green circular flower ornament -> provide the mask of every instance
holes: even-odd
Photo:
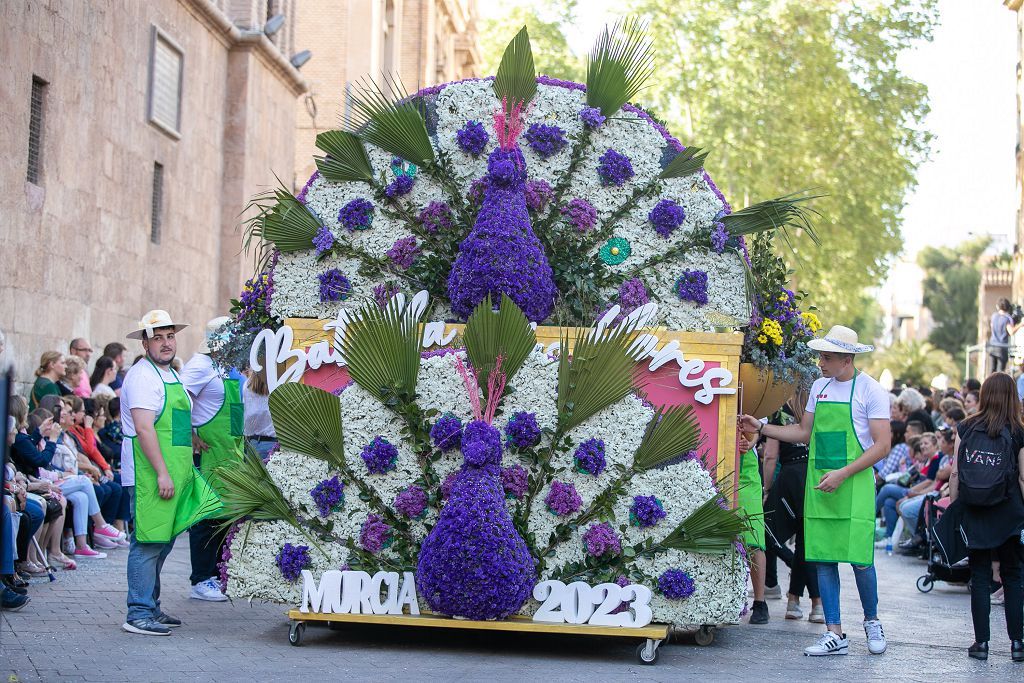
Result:
[[[619,237],[611,237],[599,250],[599,257],[606,265],[618,265],[625,261],[631,254],[631,247],[629,242],[625,238]]]

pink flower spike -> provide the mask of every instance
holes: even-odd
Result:
[[[515,147],[518,138],[525,128],[524,117],[524,102],[520,100],[509,110],[507,98],[503,97],[501,106],[494,114],[494,125],[500,149],[509,150]]]
[[[507,379],[506,374],[500,370],[503,360],[503,356],[497,355],[495,366],[488,376],[488,398],[484,420],[487,424],[491,424],[505,387]]]
[[[475,374],[468,371],[460,356],[456,358],[457,371],[462,378],[465,385],[475,420],[479,421],[482,420],[482,413],[480,404],[479,391],[475,376]]]

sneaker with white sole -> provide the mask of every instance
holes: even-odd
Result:
[[[143,635],[164,636],[170,635],[170,628],[160,623],[156,619],[150,618],[144,618],[127,621],[122,625],[123,630],[127,632]]]
[[[211,578],[194,585],[191,588],[190,598],[208,601],[219,602],[227,601],[228,599],[220,590],[219,586],[215,579]]]
[[[124,538],[124,534],[108,523],[94,529],[93,534],[94,538],[99,536],[103,536],[115,540]]]
[[[98,548],[105,549],[114,549],[119,548],[118,541],[112,538],[94,533],[93,541],[93,545]]]
[[[803,617],[803,613],[800,607],[799,603],[788,603],[784,619],[791,620],[801,620]]]
[[[816,644],[806,648],[804,652],[806,656],[817,656],[844,655],[848,654],[848,639],[845,634],[840,636],[830,631],[826,631],[818,640]]]
[[[864,628],[867,638],[868,649],[871,654],[881,654],[885,652],[887,648],[887,643],[881,623],[878,619],[868,620],[864,622]]]
[[[825,620],[822,605],[812,605],[812,609],[808,618],[809,622],[814,623],[824,624]]]

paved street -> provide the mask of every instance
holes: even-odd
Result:
[[[32,588],[33,601],[23,612],[2,615],[0,672],[9,681],[289,681],[324,677],[364,680],[547,680],[569,681],[654,680],[838,680],[940,681],[959,680],[1021,680],[1024,665],[1010,663],[1001,606],[994,609],[993,651],[987,664],[968,659],[964,650],[972,640],[966,588],[939,584],[931,594],[921,595],[913,585],[925,565],[905,558],[879,556],[881,615],[890,641],[888,654],[869,656],[859,622],[855,589],[845,591],[843,604],[852,638],[850,656],[808,659],[800,651],[820,632],[820,626],[783,620],[784,601],[769,601],[773,620],[766,626],[739,625],[722,629],[709,648],[686,642],[664,646],[655,667],[637,664],[634,641],[591,638],[547,638],[529,635],[353,627],[338,631],[309,627],[302,648],[287,643],[287,623],[282,607],[238,602],[214,604],[187,599],[188,549],[183,537],[164,570],[164,610],[182,618],[186,624],[167,638],[133,636],[120,631],[124,611],[126,550],[104,561],[86,563],[76,572],[60,573],[57,583],[37,582]],[[847,566],[843,589],[854,585]]]

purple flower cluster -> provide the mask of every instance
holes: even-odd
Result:
[[[632,278],[623,282],[619,288],[619,303],[621,307],[623,316],[648,303],[649,299],[646,286],[641,278]]]
[[[582,539],[588,554],[595,557],[600,557],[608,554],[617,555],[621,552],[621,542],[611,525],[606,522],[592,524],[582,536]]]
[[[482,124],[474,120],[470,120],[460,129],[456,132],[456,139],[459,146],[464,152],[473,156],[478,156],[483,152],[489,140],[489,135]]]
[[[528,489],[528,471],[522,466],[518,464],[501,469],[501,480],[506,496],[517,499],[521,499]]]
[[[574,198],[567,205],[563,206],[560,210],[563,216],[581,233],[589,230],[597,223],[597,211],[595,207],[583,198]]]
[[[721,254],[724,250],[729,239],[729,235],[723,222],[715,222],[710,237],[710,244],[715,253]]]
[[[447,203],[443,201],[432,201],[420,211],[417,217],[424,229],[429,233],[434,234],[442,230],[448,230],[452,228],[454,224],[453,212]]]
[[[500,465],[502,449],[500,431],[488,423],[478,420],[468,423],[462,436],[461,449],[465,464],[471,467],[480,468],[490,465]]]
[[[318,276],[319,284],[319,300],[322,302],[331,302],[347,299],[351,291],[351,283],[348,277],[339,270],[335,268],[327,271]]]
[[[336,474],[333,478],[321,481],[309,492],[318,509],[320,516],[325,517],[329,516],[331,512],[344,504],[344,483],[339,478]]]
[[[567,144],[564,132],[559,126],[534,123],[529,126],[523,137],[534,151],[543,158],[546,159],[561,151]]]
[[[507,443],[519,448],[530,448],[538,444],[542,435],[536,420],[536,413],[521,411],[514,414],[506,426]]]
[[[585,107],[579,112],[579,117],[583,123],[588,128],[595,129],[601,126],[606,121],[606,117],[602,114],[600,109],[595,107]]]
[[[574,461],[578,470],[596,477],[600,475],[606,468],[605,445],[603,440],[595,438],[591,438],[580,444],[575,451],[574,456]]]
[[[398,449],[382,436],[376,436],[370,443],[362,448],[361,457],[366,465],[368,471],[372,474],[383,474],[395,469],[398,456]]]
[[[540,242],[531,229],[525,198],[526,165],[519,148],[508,150],[499,148],[491,152],[488,161],[487,187],[484,201],[471,232],[462,242],[448,278],[447,288],[453,312],[464,320],[488,294],[496,298],[505,293],[523,312],[529,320],[539,322],[550,316],[557,293],[550,265]]]
[[[695,584],[693,580],[685,571],[678,569],[669,569],[662,573],[658,579],[658,589],[665,597],[674,600],[681,600],[692,596],[695,591]]]
[[[658,203],[648,214],[648,219],[654,226],[657,233],[664,238],[669,238],[673,232],[684,222],[686,215],[684,208],[673,200],[667,199],[662,199]]]
[[[228,579],[228,565],[233,555],[231,551],[232,543],[239,529],[242,525],[241,520],[232,525],[224,537],[220,558],[217,565],[219,578],[219,586],[222,593],[227,593]]]
[[[668,459],[656,466],[657,469],[665,469],[683,462],[698,461],[700,457],[698,451],[692,450]]]
[[[462,440],[462,420],[450,413],[446,413],[439,418],[432,427],[430,431],[430,436],[434,446],[442,451],[446,451],[451,449],[460,447]]]
[[[419,248],[415,236],[410,235],[396,240],[391,248],[387,250],[386,255],[394,265],[403,270],[409,268],[419,254]]]
[[[370,513],[363,524],[360,532],[359,543],[362,548],[372,554],[376,554],[385,548],[389,547],[393,540],[390,526],[384,522],[380,516]]]
[[[373,203],[363,198],[357,198],[345,204],[339,211],[338,221],[349,231],[363,230],[367,229],[372,225],[374,207]]]
[[[614,609],[609,613],[616,614],[628,611],[630,603],[626,601],[623,601]],[[629,578],[623,575],[619,575],[615,580],[614,583],[620,587],[625,587],[631,584]]]
[[[472,206],[479,207],[483,204],[486,194],[488,184],[486,178],[479,178],[472,181],[466,195],[468,201]]]
[[[302,545],[295,546],[286,542],[279,552],[276,557],[276,563],[284,578],[290,582],[294,582],[301,575],[301,571],[309,565],[311,561],[308,546]]]
[[[682,300],[692,301],[699,307],[708,303],[708,277],[707,273],[701,270],[684,270],[676,281],[676,290],[678,297]]]
[[[442,499],[446,500],[450,497],[457,478],[460,472],[457,470],[447,475],[441,486]]]
[[[394,508],[400,514],[411,519],[421,517],[426,509],[428,501],[426,493],[419,486],[411,485],[398,493],[394,501]]]
[[[332,249],[335,242],[335,237],[328,227],[321,226],[311,242],[316,250],[318,256]]]
[[[262,325],[261,320],[269,315],[271,298],[274,290],[273,281],[273,274],[280,253],[275,249],[269,268],[263,272],[255,274],[252,278],[246,281],[239,296],[239,309],[234,320],[241,322],[252,316],[253,322],[252,329],[260,329]]]
[[[412,190],[414,183],[414,179],[406,175],[402,175],[396,177],[385,189],[385,194],[388,198],[393,199],[408,194]]]
[[[661,520],[667,516],[660,500],[654,495],[648,496],[634,496],[629,515],[631,524],[643,528],[654,526]]]
[[[297,201],[306,206],[308,192],[311,186],[320,176],[319,170],[316,170],[309,178],[296,197]]]
[[[571,514],[579,510],[582,505],[582,500],[572,483],[553,481],[549,492],[545,498],[545,503],[550,512],[556,515],[562,516]]]
[[[382,284],[375,285],[373,291],[373,299],[380,309],[384,309],[390,300],[399,290],[397,286],[392,283],[380,283]]]
[[[626,156],[610,148],[599,158],[597,173],[603,185],[621,186],[635,175],[630,159]]]
[[[527,207],[532,211],[536,213],[542,212],[554,196],[553,190],[548,182],[542,180],[536,180],[532,181],[528,181],[525,186],[525,196]]]

